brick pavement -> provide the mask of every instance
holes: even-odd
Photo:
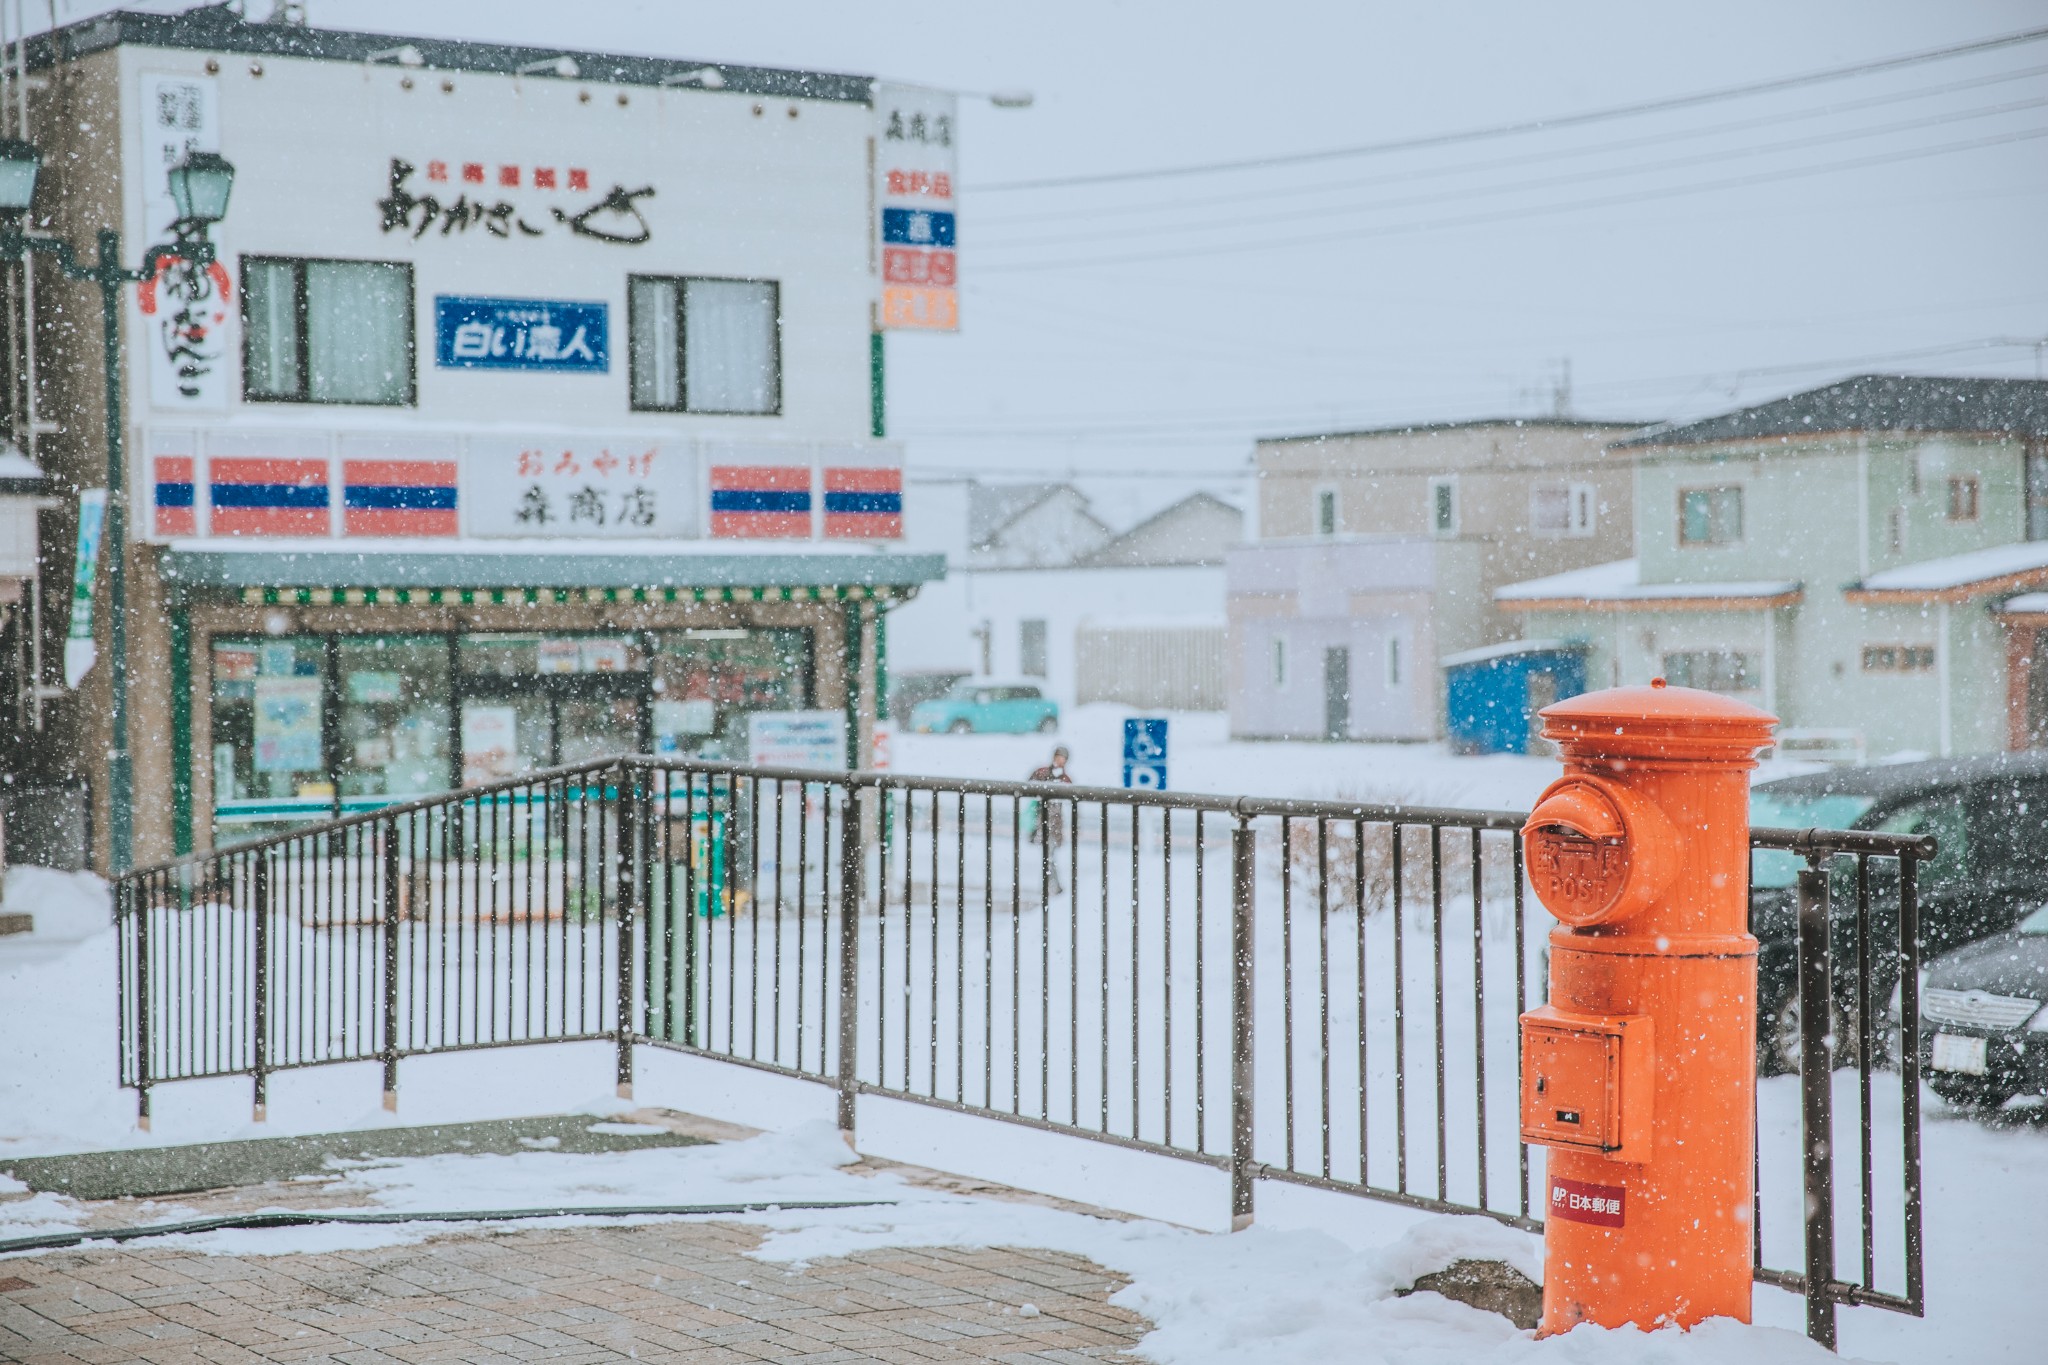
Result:
[[[208,1255],[162,1247],[72,1252],[0,1261],[0,1359],[30,1365],[241,1365],[242,1361],[300,1365],[468,1362],[803,1362],[1114,1361],[1147,1330],[1143,1319],[1105,1303],[1124,1280],[1075,1255],[1032,1249],[888,1248],[791,1269],[747,1258],[762,1233],[741,1224],[689,1220],[625,1227],[465,1230],[412,1245],[284,1256]]]

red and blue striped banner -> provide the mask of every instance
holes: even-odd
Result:
[[[209,529],[213,535],[329,535],[330,531],[330,496],[328,460],[321,459],[213,457],[208,463],[210,512]]]
[[[190,456],[155,456],[153,460],[153,481],[154,533],[160,536],[193,536],[197,534],[195,474],[195,459]]]
[[[343,460],[343,500],[344,534],[355,536],[453,536],[458,534],[457,467],[454,461],[406,459],[382,460]]]
[[[870,539],[894,539],[902,536],[902,470],[898,468],[856,467],[827,467],[824,471],[824,533],[827,538]]]
[[[812,494],[811,471],[807,465],[772,466],[714,466],[710,472],[711,532],[714,537],[751,538],[808,538],[811,533]]]

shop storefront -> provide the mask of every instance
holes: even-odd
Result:
[[[627,569],[615,556],[420,556],[339,562],[344,556],[282,556],[254,551],[174,552],[164,557],[172,671],[168,714],[145,709],[151,727],[169,733],[170,841],[180,849],[222,845],[312,820],[366,811],[409,799],[628,753],[745,761],[752,717],[762,713],[829,710],[843,717],[850,754],[871,743],[876,694],[886,682],[886,613],[941,570],[937,557],[893,555],[648,555]],[[658,581],[688,573],[691,587],[598,586],[595,579]],[[275,586],[288,567],[341,586]],[[560,587],[509,586],[507,579],[559,581]],[[156,822],[139,810],[139,829]]]

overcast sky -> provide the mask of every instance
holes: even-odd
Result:
[[[1650,420],[1714,411],[1871,369],[2034,376],[2042,350],[2013,342],[2048,337],[2048,41],[1658,113],[1403,152],[1335,157],[1286,167],[1017,190],[1012,183],[1300,154],[1536,120],[1841,67],[2048,25],[2039,0],[1726,0],[1678,8],[1630,3],[1303,3],[1298,0],[1045,0],[999,6],[601,0],[309,0],[314,25],[867,73],[971,90],[1029,87],[1037,105],[1017,112],[970,102],[963,116],[962,333],[890,337],[890,425],[923,470],[1091,472],[1242,470],[1254,435],[1552,411],[1568,360],[1573,414]],[[113,6],[57,0],[64,22]]]

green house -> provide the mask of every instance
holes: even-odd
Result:
[[[1752,408],[1631,436],[1609,449],[1634,460],[1635,558],[1507,585],[1496,592],[1498,606],[1524,616],[1524,635],[1584,643],[1591,687],[1645,682],[1653,677],[1739,696],[1781,716],[1781,749],[1847,759],[1911,754],[1948,755],[2048,746],[2048,667],[2032,664],[2048,624],[2048,381],[1862,375]]]

